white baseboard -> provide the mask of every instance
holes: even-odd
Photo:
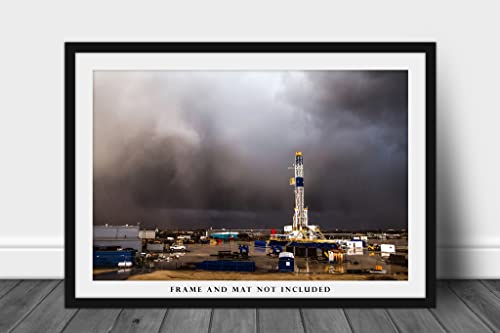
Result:
[[[47,248],[0,248],[0,279],[62,279],[64,276],[64,248]]]
[[[437,248],[437,277],[443,279],[500,279],[500,271],[500,248],[456,248]]]
[[[0,248],[0,278],[5,279],[62,279],[64,276],[64,249],[61,247],[23,248],[19,247],[17,248]],[[443,279],[500,279],[500,248],[437,248],[437,277]]]

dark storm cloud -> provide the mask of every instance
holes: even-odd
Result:
[[[311,220],[324,228],[375,228],[391,226],[407,226],[407,72],[358,72],[348,71],[316,72],[95,72],[94,84],[94,223],[131,223],[140,221],[148,225],[203,227],[210,226],[243,227],[279,227],[290,222],[293,209],[293,190],[287,183],[293,172],[286,168],[292,163],[295,150],[302,150],[305,158],[306,202],[310,208]]]
[[[307,150],[309,158],[321,163],[312,163],[309,170],[311,187],[316,186],[322,190],[309,193],[310,202],[314,202],[322,210],[332,210],[343,214],[344,218],[365,225],[372,223],[377,225],[406,223],[407,203],[407,72],[355,72],[347,71],[333,74],[327,72],[309,73],[309,84],[307,89],[291,89],[288,94],[289,98],[308,115],[313,128],[318,132],[319,139]]]

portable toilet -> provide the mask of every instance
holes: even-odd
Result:
[[[279,262],[278,267],[280,272],[294,272],[294,257],[293,253],[289,252],[281,252],[279,255]]]
[[[248,258],[249,252],[249,246],[247,245],[241,245],[240,243],[239,247],[240,255],[242,258]]]

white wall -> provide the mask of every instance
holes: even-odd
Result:
[[[500,195],[499,110],[500,44],[499,40],[500,22],[497,18],[500,6],[496,1],[457,2],[419,1],[409,2],[399,1],[275,1],[204,1],[196,3],[189,0],[177,1],[176,6],[130,1],[1,1],[0,9],[0,277],[63,277],[63,41],[209,41],[213,40],[236,41],[421,41],[434,40],[438,42],[438,273],[440,277],[500,277],[500,233]]]

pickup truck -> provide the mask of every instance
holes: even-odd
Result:
[[[170,248],[170,252],[182,252],[186,251],[186,247],[183,245],[171,245]]]

